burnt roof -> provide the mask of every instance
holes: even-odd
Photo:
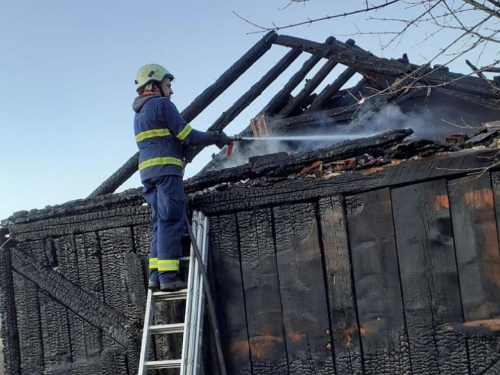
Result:
[[[400,59],[387,59],[378,57],[357,46],[352,39],[344,43],[330,37],[323,44],[287,36],[277,36],[273,43],[293,48],[275,67],[282,67],[289,63],[289,57],[298,50],[313,54],[287,83],[256,116],[267,116],[265,133],[260,132],[258,127],[249,126],[239,134],[248,136],[253,135],[336,134],[350,134],[387,131],[408,126],[414,128],[416,135],[443,141],[446,136],[460,128],[467,134],[472,134],[482,123],[500,119],[500,92],[496,86],[497,79],[493,80],[449,72],[448,67],[411,64],[406,54]],[[223,149],[197,176],[223,168],[229,162]],[[332,69],[339,64],[345,65],[345,70],[318,92],[314,92],[327,78]],[[397,107],[401,114],[398,118],[384,116],[384,109]],[[306,76],[314,65],[322,62],[319,57],[324,58],[323,65],[311,78]],[[353,87],[343,88],[356,75],[362,75],[361,80]],[[251,98],[255,85],[239,101],[238,107]],[[251,146],[247,145],[240,151],[251,156]],[[294,97],[290,93],[302,83],[303,87]],[[325,147],[321,145],[310,145],[310,149]],[[421,127],[415,121],[422,123]]]
[[[270,129],[274,133],[291,134],[320,129],[324,129],[326,123],[332,132],[337,131],[338,125],[352,125],[348,128],[358,128],[367,124],[388,106],[399,107],[403,113],[418,117],[429,108],[446,115],[443,123],[437,116],[423,120],[427,122],[438,122],[430,132],[437,132],[443,136],[453,129],[437,131],[448,124],[476,124],[500,118],[500,91],[497,87],[498,79],[489,80],[482,76],[478,77],[450,72],[448,67],[412,64],[406,54],[396,59],[381,58],[361,48],[352,40],[342,42],[332,37],[327,38],[324,43],[269,32],[203,92],[181,113],[189,123],[230,86],[274,45],[289,47],[289,51],[237,100],[209,127],[209,131],[222,131],[287,69],[304,51],[311,55],[256,116],[267,115],[272,119]],[[94,197],[113,192],[137,170],[138,158],[137,153],[97,189],[90,196]],[[319,92],[315,92],[338,64],[344,66],[345,70]],[[219,169],[224,158],[222,151],[202,170],[201,174],[211,169]],[[360,82],[351,88],[343,87],[356,75],[360,75]],[[399,123],[381,130],[387,130],[412,125]],[[317,64],[323,64],[315,74],[308,76]],[[297,95],[292,96],[292,91],[303,86]],[[250,124],[242,133],[251,134]],[[472,133],[473,129],[466,129],[466,133]]]

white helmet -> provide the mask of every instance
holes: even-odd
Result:
[[[167,69],[160,65],[156,64],[146,64],[139,69],[135,83],[137,86],[137,90],[138,92],[148,84],[151,82],[162,82],[164,78],[168,78],[172,81],[174,77]]]

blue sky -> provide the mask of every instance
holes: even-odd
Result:
[[[17,211],[43,207],[85,197],[137,151],[133,135],[133,115],[131,104],[135,96],[134,80],[137,69],[145,63],[154,62],[166,66],[175,76],[173,101],[181,111],[202,91],[213,82],[264,34],[246,35],[255,29],[235,16],[233,10],[256,23],[268,25],[272,22],[283,24],[344,11],[343,2],[320,0],[313,0],[306,5],[292,5],[281,11],[289,2],[268,0],[154,1],[110,0],[106,1],[34,0],[2,0],[0,4],[0,70],[2,78],[0,97],[1,128],[0,159],[0,220]],[[285,48],[276,46],[192,123],[195,128],[204,130],[275,63],[287,52]],[[344,41],[359,28],[382,30],[388,22],[366,23],[366,14],[353,18],[339,19],[279,32],[323,42],[330,34]],[[379,51],[379,37],[372,35],[354,37],[360,46],[379,55],[398,57],[404,52],[408,52],[413,63],[424,63],[422,56],[431,56],[452,35],[446,35],[420,46],[415,46],[415,41],[421,39],[427,30],[422,28],[411,31],[396,49]],[[239,132],[298,68],[308,56],[304,53],[293,66],[225,130],[229,135]],[[216,150],[212,147],[204,151],[187,170],[186,175],[191,176],[199,170]],[[119,191],[141,185],[137,173]],[[463,58],[451,66],[454,71],[468,72]],[[400,7],[393,10],[399,12],[411,12]],[[353,1],[348,10],[362,3]],[[338,66],[332,77],[343,69]]]

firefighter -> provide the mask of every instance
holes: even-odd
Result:
[[[139,69],[135,82],[139,96],[134,100],[133,108],[135,112],[134,127],[135,137],[140,152],[139,168],[143,189],[143,195],[150,207],[153,226],[149,265],[150,269],[149,288],[164,291],[174,291],[186,288],[186,283],[179,278],[179,255],[185,220],[186,200],[183,183],[184,151],[199,146],[203,147],[214,144],[221,148],[230,142],[229,137],[225,133],[218,134],[198,131],[194,129],[182,118],[174,104],[170,100],[173,93],[171,85],[174,77],[165,67],[155,64],[147,64]]]

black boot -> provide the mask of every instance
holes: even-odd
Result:
[[[187,287],[187,283],[181,280],[176,280],[174,281],[169,283],[163,284],[163,282],[160,286],[161,291],[164,292],[172,292],[184,289],[188,288]]]
[[[159,279],[158,272],[157,270],[153,270],[150,272],[149,285],[149,289],[151,289],[154,291],[159,289],[160,287],[160,283]]]

